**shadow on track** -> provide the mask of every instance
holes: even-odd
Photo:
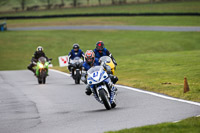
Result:
[[[84,111],[84,113],[94,113],[105,112],[110,111],[108,112],[113,111],[117,111],[125,108],[117,107],[116,108],[109,110],[103,109],[105,108],[101,109],[98,109],[94,110]]]

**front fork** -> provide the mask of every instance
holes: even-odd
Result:
[[[99,96],[99,91],[100,89],[104,89],[106,92],[108,96],[109,100],[111,104],[115,101],[116,93],[116,89],[112,83],[110,81],[109,83],[105,83],[105,85],[102,85],[95,87],[95,84],[94,86],[90,86],[91,89],[94,96],[97,101],[103,104],[103,102]]]
[[[39,76],[42,70],[45,70],[47,75],[48,75],[48,69],[47,68],[43,68],[43,69],[38,68],[37,70],[36,68],[36,76]]]

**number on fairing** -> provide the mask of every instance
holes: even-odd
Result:
[[[98,77],[98,72],[94,72],[96,73],[93,73],[93,74],[94,79],[97,75]]]

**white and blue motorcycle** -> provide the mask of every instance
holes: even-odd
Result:
[[[107,110],[109,110],[116,107],[116,103],[115,99],[116,95],[116,89],[114,85],[111,81],[107,73],[102,66],[95,66],[91,68],[87,71],[88,76],[87,77],[87,84],[91,86],[90,87],[94,96],[96,100],[104,105]]]

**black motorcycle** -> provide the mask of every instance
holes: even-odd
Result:
[[[70,68],[72,73],[72,77],[75,81],[75,84],[80,84],[80,82],[82,71],[82,67],[83,61],[80,57],[76,57],[72,60],[71,61],[69,65]]]

